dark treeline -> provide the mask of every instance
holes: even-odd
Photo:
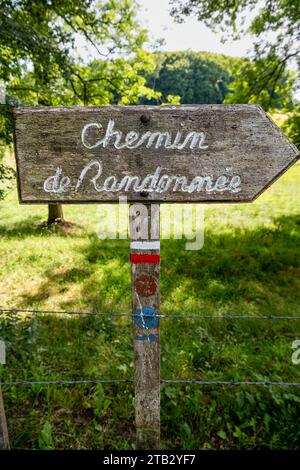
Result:
[[[159,52],[154,54],[156,67],[154,71],[145,74],[147,86],[152,89],[161,93],[160,102],[167,102],[170,95],[180,96],[180,104],[214,104],[223,103],[228,91],[228,86],[233,79],[232,72],[233,66],[241,63],[242,59],[228,57],[212,53],[204,52],[195,52],[188,50],[189,51],[169,52]],[[158,100],[152,99],[151,103],[156,104]],[[146,100],[142,98],[141,102],[146,104]]]

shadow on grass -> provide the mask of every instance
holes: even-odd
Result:
[[[279,217],[274,220],[275,228],[260,228],[253,230],[234,230],[229,233],[214,233],[210,230],[206,230],[204,248],[199,251],[186,251],[184,248],[185,240],[162,240],[161,259],[162,257],[161,280],[162,309],[164,313],[187,311],[187,307],[195,311],[203,310],[226,311],[235,307],[253,311],[260,309],[269,313],[284,312],[299,309],[300,299],[300,216]],[[44,271],[44,281],[36,292],[23,294],[23,306],[31,306],[47,299],[55,292],[70,289],[74,283],[79,285],[81,299],[83,299],[87,309],[97,311],[105,310],[116,311],[130,308],[130,281],[129,242],[122,240],[99,240],[96,235],[90,235],[86,246],[80,249],[85,261],[83,266],[66,268],[58,272]],[[76,299],[71,299],[69,304],[61,304],[62,309],[76,304]]]
[[[254,230],[242,230],[236,229],[228,233],[215,234],[210,230],[206,230],[203,250],[197,251],[185,251],[182,243],[176,241],[170,242],[166,241],[162,243],[162,298],[170,296],[182,285],[189,297],[198,297],[207,307],[211,306],[225,309],[243,301],[244,306],[266,308],[270,307],[274,310],[286,309],[290,306],[299,309],[300,291],[300,215],[274,219],[274,228],[261,227]]]
[[[78,310],[78,300],[84,310],[93,311],[107,311],[111,312],[116,311],[129,312],[130,300],[130,277],[129,254],[129,242],[125,240],[99,240],[95,234],[91,234],[85,237],[88,241],[85,247],[80,246],[80,253],[84,255],[84,263],[79,266],[63,266],[55,270],[51,269],[44,271],[43,276],[43,280],[39,285],[37,289],[23,292],[21,299],[22,307],[34,307],[48,300],[54,295],[67,293],[69,289],[77,288],[76,293],[80,292],[79,298],[67,295],[65,299],[60,302],[60,309],[72,309]],[[128,300],[124,311],[124,299]]]
[[[32,235],[37,237],[42,236],[48,237],[54,234],[65,236],[69,236],[76,235],[84,233],[83,227],[77,224],[70,222],[65,221],[64,224],[56,223],[49,225],[48,226],[46,221],[42,222],[40,216],[31,216],[27,218],[19,221],[10,225],[2,224],[0,226],[0,237],[3,237],[11,239],[18,238],[16,239],[25,238]]]
[[[39,216],[32,216],[25,219],[10,225],[4,224],[0,224],[0,236],[8,238],[24,238],[28,236],[37,235],[42,235],[47,234],[41,224],[41,220]]]

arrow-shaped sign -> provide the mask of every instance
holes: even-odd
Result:
[[[116,202],[120,196],[127,196],[128,201],[171,202],[201,201],[206,202],[237,202],[252,201],[294,163],[299,159],[299,152],[258,105],[188,105],[172,107],[137,106],[119,107],[24,108],[15,110],[15,144],[17,161],[20,203],[79,202]]]

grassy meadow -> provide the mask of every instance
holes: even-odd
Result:
[[[300,315],[300,163],[291,169],[252,205],[205,205],[205,245],[200,251],[185,251],[185,240],[163,240],[161,246],[161,314],[195,314]],[[11,308],[113,312],[130,312],[131,304],[129,251],[129,240],[100,240],[97,233],[103,219],[100,206],[64,206],[66,219],[76,224],[68,230],[48,229],[42,225],[46,217],[47,206],[19,206],[14,188],[0,204],[0,308]],[[161,390],[161,448],[166,449],[300,449],[300,388],[271,386],[211,386],[163,384]],[[6,342],[7,363],[0,367],[1,381],[23,380],[132,379],[134,373],[130,317],[77,317],[62,315],[2,315],[0,319],[0,338]],[[300,320],[259,320],[185,319],[161,319],[161,375],[163,379],[232,380],[300,382],[300,366],[292,363],[292,342],[300,338]],[[134,392],[132,384],[64,385],[2,386],[12,449],[134,449]],[[168,206],[161,209],[163,219]]]

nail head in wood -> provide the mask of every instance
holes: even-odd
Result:
[[[140,117],[141,122],[145,124],[149,123],[150,119],[150,117],[149,113],[144,113],[143,115],[142,113],[141,119]]]

